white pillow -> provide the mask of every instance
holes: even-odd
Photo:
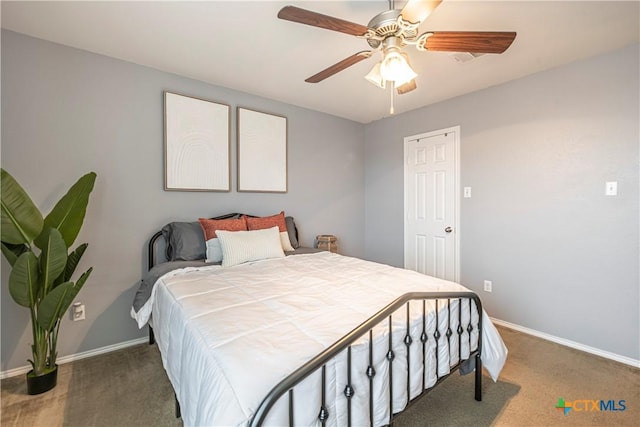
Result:
[[[238,219],[233,218],[225,219],[213,219],[199,218],[199,222],[206,241],[206,262],[222,262],[222,253],[220,245],[218,241],[216,232],[217,230],[234,231],[243,231],[247,230],[246,220],[243,217]]]
[[[217,230],[216,232],[222,253],[222,267],[228,267],[247,262],[273,258],[280,258],[285,256],[282,246],[278,226],[266,229],[247,231],[229,231]]]

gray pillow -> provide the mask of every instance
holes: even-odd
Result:
[[[298,234],[293,217],[288,216],[286,217],[285,218],[286,226],[290,242],[293,248],[295,249],[299,248]]]
[[[194,222],[173,222],[166,225],[162,230],[163,235],[167,244],[167,259],[171,261],[183,260],[186,261],[206,259],[206,247],[203,230],[199,222]]]

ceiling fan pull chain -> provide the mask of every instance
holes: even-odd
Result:
[[[395,81],[391,81],[390,90],[390,98],[391,96],[390,103],[390,115],[394,115],[394,103],[395,95],[394,97],[395,87]]]

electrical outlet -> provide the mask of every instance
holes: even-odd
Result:
[[[492,281],[486,280],[484,280],[484,291],[487,292],[492,292]]]
[[[82,303],[78,302],[73,304],[72,311],[72,320],[75,321],[85,320],[85,307]]]

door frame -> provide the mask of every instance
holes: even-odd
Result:
[[[404,267],[407,268],[407,250],[406,246],[407,236],[407,202],[408,198],[407,191],[407,157],[409,141],[431,137],[437,135],[448,133],[454,133],[454,214],[454,259],[454,282],[460,283],[460,237],[461,233],[460,224],[460,197],[461,193],[460,188],[460,125],[423,133],[405,137],[403,147],[403,190],[404,196],[403,219],[403,251]]]

